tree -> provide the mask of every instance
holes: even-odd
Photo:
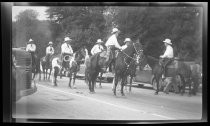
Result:
[[[162,41],[166,38],[171,38],[175,52],[175,56],[179,56],[186,60],[190,60],[201,57],[202,45],[201,43],[202,39],[202,22],[201,18],[202,16],[202,12],[201,8],[197,7],[115,7],[114,9],[116,13],[114,17],[110,22],[114,22],[117,25],[121,32],[118,39],[122,42],[126,37],[130,37],[131,39],[135,41],[139,38],[144,47],[144,51],[146,54],[158,57],[163,53],[164,47]]]
[[[59,24],[62,30],[63,39],[65,36],[69,36],[73,39],[72,46],[74,51],[78,50],[80,47],[85,46],[90,50],[95,43],[98,38],[104,38],[106,32],[104,31],[106,30],[105,23],[106,23],[104,17],[103,13],[105,9],[104,7],[84,6],[80,6],[76,7],[51,7],[46,11],[48,14],[52,22]]]
[[[21,12],[19,12],[21,13],[14,18],[16,18],[16,22],[13,22],[13,36],[14,34],[13,45],[16,47],[22,47],[26,46],[26,43],[32,36],[33,29],[36,28],[38,19],[37,20],[38,13],[36,11],[29,9],[26,10]]]

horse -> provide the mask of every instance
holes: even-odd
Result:
[[[120,81],[121,79],[121,95],[124,96],[125,96],[123,89],[125,85],[126,81],[126,80],[128,76],[131,72],[130,72],[129,68],[132,62],[132,61],[137,62],[135,58],[134,60],[134,56],[135,54],[139,56],[137,57],[142,57],[142,45],[138,42],[133,42],[127,46],[127,48],[122,51],[119,52],[116,58],[115,62],[114,66],[115,64],[115,72],[114,81],[113,92],[116,97],[116,88],[119,80]],[[134,68],[132,67],[131,67],[132,69]]]
[[[71,82],[73,78],[73,87],[76,88],[75,83],[76,75],[77,73],[80,69],[80,65],[83,61],[83,59],[84,59],[86,55],[85,48],[81,48],[81,49],[75,52],[74,55],[73,59],[72,60],[69,65],[70,65],[69,70],[69,86],[71,89]]]
[[[191,71],[190,66],[186,64],[186,63],[182,61],[177,61],[179,60],[175,59],[174,60],[171,64],[170,63],[166,69],[166,78],[168,77],[172,77],[172,80],[176,82],[173,83],[177,83],[179,82],[178,86],[180,90],[178,91],[183,95],[185,91],[185,89],[186,84],[189,84],[189,90],[190,88],[189,95],[191,95],[191,79],[190,81],[191,75]],[[158,93],[160,89],[159,85],[162,80],[163,82],[165,81],[161,79],[161,77],[163,73],[162,64],[161,66],[162,59],[158,59],[154,57],[147,55],[143,55],[143,57],[141,63],[141,67],[146,65],[147,63],[152,69],[152,73],[154,76],[152,80],[152,83],[153,85],[155,80],[156,84],[155,95],[158,95]],[[169,68],[170,64],[172,68]]]
[[[61,68],[61,65],[60,54],[56,55],[54,55],[51,59],[52,67],[51,67],[53,76],[52,79],[52,83],[55,85],[53,86],[57,86],[57,77]]]
[[[94,88],[96,85],[96,80],[100,72],[104,72],[106,71],[106,67],[109,65],[107,65],[113,58],[113,54],[109,55],[109,59],[108,63],[106,60],[107,60],[106,54],[107,52],[105,51],[101,51],[103,52],[97,53],[96,54],[91,56],[87,55],[86,54],[85,63],[85,81],[89,88],[90,93],[95,93]]]
[[[51,61],[53,59],[51,59],[53,55],[47,55],[49,56],[45,55],[47,56],[42,57],[40,63],[41,64],[44,76],[43,77],[44,80],[47,79],[47,73],[48,75],[48,80],[50,79],[51,71],[52,71],[52,67],[51,64],[52,66]],[[48,73],[48,70],[50,70],[50,71],[49,75]]]
[[[41,79],[41,75],[40,64],[40,58],[36,55],[38,54],[34,54],[34,56],[32,62],[32,71],[33,77],[32,76],[33,81],[35,77],[39,72],[39,81]],[[31,53],[31,55],[32,55],[32,54]]]
[[[130,83],[129,86],[129,93],[131,93],[131,88],[133,79],[136,75],[136,70],[138,65],[139,66],[141,58],[142,55],[134,55],[134,59],[136,60],[131,60],[131,61],[128,67],[127,73],[129,77],[129,79],[130,81],[126,83]],[[126,87],[125,89],[127,89]]]

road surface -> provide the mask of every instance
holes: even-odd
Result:
[[[102,88],[97,87],[95,90],[97,92],[94,94],[90,94],[87,86],[84,82],[84,80],[76,80],[76,89],[72,89],[68,87],[68,78],[64,77],[62,79],[58,78],[58,86],[54,87],[50,81],[37,81],[37,92],[31,95],[24,97],[17,101],[13,111],[13,117],[17,119],[17,123],[19,119],[28,119],[26,118],[41,119],[66,119],[99,120],[200,120],[202,117],[202,94],[198,94],[197,96],[193,96],[189,97],[186,93],[183,97],[178,94],[171,93],[167,94],[160,92],[159,95],[154,95],[154,90],[146,88],[132,88],[132,92],[125,91],[125,96],[121,96],[120,91],[117,92],[117,96],[114,96],[112,90],[112,83],[102,83]]]

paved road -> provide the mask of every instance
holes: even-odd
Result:
[[[43,81],[37,82],[38,91],[35,94],[21,98],[16,104],[16,109],[14,110],[13,117],[18,118],[37,118],[54,119],[52,118],[61,119],[72,119],[113,120],[187,120],[191,119],[196,120],[200,120],[202,115],[202,97],[200,93],[196,96],[188,97],[188,95],[181,96],[177,94],[171,93],[167,95],[161,92],[160,91],[159,95],[154,95],[154,91],[150,89],[136,88],[132,88],[132,93],[126,92],[125,93],[126,96],[121,96],[119,91],[115,97],[112,92],[112,83],[102,83],[102,88],[95,88],[96,94],[90,94],[86,85],[83,80],[76,80],[77,88],[75,89],[70,89],[68,86],[68,80],[65,76],[61,79],[58,79],[58,87],[54,87],[50,81]]]

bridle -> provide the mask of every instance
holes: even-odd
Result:
[[[141,59],[141,55],[143,51],[141,48],[141,50],[137,50],[134,42],[133,44],[132,44],[135,50],[136,55],[137,53],[137,58],[136,59],[132,57],[125,53],[125,52],[121,51],[124,55],[125,54],[126,57],[125,56],[124,61],[127,67],[127,68],[131,65],[126,62],[126,58],[127,57],[137,62],[137,63],[141,62],[138,60]]]

